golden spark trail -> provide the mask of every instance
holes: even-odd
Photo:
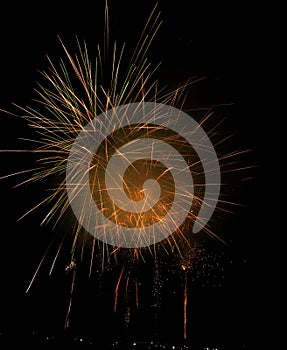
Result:
[[[76,268],[73,269],[73,270],[71,286],[70,291],[70,296],[69,303],[65,319],[64,327],[66,331],[69,327],[70,321],[70,316],[71,312],[72,302],[74,290],[76,274]]]

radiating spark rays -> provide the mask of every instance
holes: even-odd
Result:
[[[126,43],[120,46],[116,40],[112,46],[111,67],[107,67],[110,46],[109,19],[108,7],[106,1],[105,12],[105,37],[103,51],[98,45],[98,53],[94,63],[90,60],[86,43],[83,44],[76,38],[78,52],[73,56],[59,36],[60,43],[68,63],[63,58],[58,68],[47,55],[49,66],[48,72],[40,72],[48,87],[39,83],[35,92],[39,98],[34,100],[41,108],[23,107],[13,104],[24,114],[20,117],[26,120],[31,128],[37,132],[35,139],[27,140],[39,146],[33,150],[8,150],[4,152],[31,152],[40,157],[37,161],[41,163],[42,167],[24,170],[0,177],[0,179],[32,173],[32,176],[16,185],[17,186],[48,178],[52,175],[60,175],[61,180],[47,197],[20,217],[19,221],[40,207],[49,203],[51,207],[43,219],[42,224],[55,220],[54,227],[64,215],[70,206],[66,194],[66,184],[63,178],[69,153],[75,138],[85,125],[93,120],[98,115],[112,108],[115,112],[110,123],[116,122],[120,126],[124,125],[125,117],[128,121],[129,116],[119,116],[116,111],[116,107],[129,102],[150,100],[184,108],[186,91],[189,86],[205,79],[196,77],[187,81],[170,92],[159,86],[159,82],[153,78],[160,65],[153,67],[145,57],[162,23],[156,4],[150,15],[127,67],[123,67]],[[89,279],[92,275],[92,268],[99,248],[101,263],[101,272],[105,272],[106,264],[113,257],[116,264],[127,258],[125,254],[132,254],[131,264],[144,262],[147,252],[156,259],[158,253],[156,243],[143,249],[126,250],[121,247],[110,247],[93,237],[89,261]],[[185,226],[179,228],[159,246],[167,255],[177,251],[180,259],[193,258],[183,247],[192,248]],[[119,291],[121,284],[125,285],[127,299],[128,288],[134,283],[135,289],[135,305],[139,307],[139,290],[137,278],[131,275],[124,260],[116,285],[114,295],[114,312],[116,312],[119,300]],[[248,169],[249,167],[233,167],[236,163],[236,157],[242,156],[246,151],[237,150],[219,157],[222,173]],[[82,237],[82,226],[76,222],[73,231],[73,240],[71,250],[71,261],[77,256],[78,246],[82,260],[86,241]],[[185,192],[180,195],[185,203],[190,203],[192,199],[195,209],[206,203],[198,195]],[[184,339],[186,339],[188,290],[187,285],[187,268],[184,272]],[[77,269],[74,269],[70,289],[70,297],[65,322],[65,328],[69,327],[71,309]],[[198,176],[204,175],[200,167],[200,161],[190,161],[184,169],[176,169],[180,172],[190,169]],[[38,265],[26,291],[28,293],[52,245],[52,240]],[[224,244],[224,240],[204,224],[204,218],[199,218],[205,233]],[[198,127],[203,126],[213,115],[215,105],[210,108],[203,108],[205,113]],[[64,236],[57,250],[49,272],[51,275],[64,242]],[[108,161],[108,148],[113,147],[113,140],[107,140],[103,157]],[[175,222],[168,212],[163,231]],[[205,137],[215,135],[223,119],[208,132]],[[98,180],[97,187],[101,202],[105,202],[102,195],[106,188],[101,188]],[[141,125],[138,129],[144,129],[147,138],[150,136],[149,126]],[[218,202],[223,205],[237,204],[220,198]],[[110,72],[110,82],[104,82],[104,71]],[[204,182],[193,183],[194,190],[205,186]],[[229,136],[213,144],[217,147],[228,140]],[[159,182],[166,172],[174,169],[171,167],[155,179]],[[76,194],[81,188],[76,181],[73,185]],[[104,135],[105,124],[95,132]],[[196,146],[208,151],[201,140]],[[102,238],[106,235],[106,226],[99,227],[102,231]],[[165,142],[174,142],[173,136],[167,136]],[[118,219],[119,211],[114,207],[113,215]],[[193,222],[195,216],[192,210],[188,218]],[[140,227],[142,221],[138,218],[136,224]],[[152,216],[157,217],[157,212],[152,210]],[[210,200],[209,194],[206,190],[206,200]],[[217,210],[229,211],[218,206]],[[119,189],[125,181],[122,177]],[[213,173],[212,163],[209,171]],[[151,150],[151,159],[155,151]],[[122,153],[122,158],[128,158]],[[103,212],[109,208],[103,207]],[[117,230],[114,235],[120,234]],[[153,119],[156,124],[157,117]],[[182,130],[183,136],[186,130]]]

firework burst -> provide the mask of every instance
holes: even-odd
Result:
[[[59,37],[64,57],[56,63],[48,57],[48,70],[40,72],[43,82],[37,85],[32,108],[15,105],[22,113],[16,116],[24,119],[35,133],[35,137],[26,141],[32,144],[31,150],[18,150],[22,152],[31,152],[37,156],[37,167],[4,176],[29,175],[16,186],[50,179],[56,186],[49,189],[49,195],[22,215],[21,219],[43,206],[48,209],[42,221],[42,225],[52,223],[54,229],[60,221],[69,217],[71,231],[60,239],[50,269],[51,274],[66,240],[72,242],[66,272],[72,274],[69,304],[64,326],[68,327],[78,262],[84,260],[83,255],[88,256],[90,278],[95,264],[102,266],[98,271],[103,272],[114,264],[121,264],[114,295],[114,311],[116,312],[121,288],[125,293],[126,310],[125,317],[128,325],[130,317],[130,295],[134,295],[135,307],[139,304],[138,281],[133,268],[150,255],[155,259],[155,305],[159,306],[159,275],[158,256],[163,252],[167,254],[178,253],[181,263],[181,268],[185,275],[184,294],[184,339],[186,336],[188,283],[187,278],[196,248],[191,232],[202,231],[219,242],[226,243],[219,235],[215,234],[208,223],[216,207],[220,210],[218,203],[227,203],[220,198],[221,177],[219,164],[225,162],[225,167],[242,151],[234,152],[218,157],[210,140],[211,136],[216,133],[216,127],[207,133],[203,129],[204,123],[213,116],[213,108],[207,108],[201,121],[197,123],[191,116],[183,112],[187,87],[203,78],[190,79],[171,91],[167,91],[154,77],[159,67],[147,61],[147,53],[161,25],[160,12],[157,5],[153,8],[131,57],[125,57],[125,44],[119,45],[117,41],[110,42],[108,5],[105,10],[105,31],[103,47],[97,45],[97,54],[91,58],[87,45],[76,38],[76,52],[72,52]],[[52,240],[26,289],[29,291],[54,242]]]

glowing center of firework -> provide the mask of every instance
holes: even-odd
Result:
[[[133,103],[115,108],[103,113],[87,124],[77,137],[71,149],[67,164],[66,181],[68,196],[73,211],[81,225],[92,235],[108,244],[128,248],[138,248],[158,243],[172,234],[182,225],[190,213],[194,199],[194,183],[191,170],[180,150],[180,141],[193,147],[202,164],[206,180],[205,191],[209,195],[204,197],[193,229],[195,233],[205,225],[211,216],[218,197],[220,176],[217,158],[209,139],[204,131],[191,117],[179,110],[170,106],[154,103]]]

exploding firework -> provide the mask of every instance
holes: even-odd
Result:
[[[41,207],[48,208],[41,224],[53,223],[53,228],[68,217],[75,220],[70,225],[73,229],[61,238],[50,267],[51,274],[66,240],[72,241],[68,262],[65,268],[66,274],[72,274],[69,303],[64,326],[69,327],[69,321],[78,265],[88,250],[89,277],[95,264],[99,274],[116,265],[121,264],[114,295],[114,309],[116,313],[121,289],[125,291],[125,317],[127,328],[130,321],[130,295],[134,296],[135,308],[139,303],[138,282],[135,270],[140,261],[145,261],[147,254],[153,256],[155,263],[154,288],[155,310],[160,306],[160,281],[159,256],[162,251],[167,254],[178,254],[181,268],[184,273],[184,339],[187,335],[188,273],[192,267],[191,261],[196,253],[196,246],[191,233],[202,231],[213,238],[225,244],[223,239],[212,230],[209,221],[220,202],[221,178],[220,163],[236,156],[241,152],[236,152],[218,157],[210,138],[216,131],[205,132],[203,124],[213,116],[213,108],[207,108],[199,123],[189,114],[183,112],[187,88],[202,78],[189,79],[172,91],[166,91],[154,77],[159,65],[154,66],[147,60],[147,53],[161,25],[160,14],[157,5],[153,9],[132,55],[128,60],[125,56],[125,45],[119,46],[117,41],[111,44],[109,36],[109,23],[108,6],[105,10],[105,34],[103,47],[97,45],[97,55],[91,58],[87,45],[76,38],[76,53],[72,52],[59,37],[64,56],[58,65],[48,57],[49,70],[41,72],[43,83],[38,84],[34,105],[26,107],[17,106],[21,111],[20,118],[24,119],[36,134],[35,138],[29,140],[33,146],[30,152],[38,156],[36,167],[5,176],[30,175],[18,185],[50,179],[57,185],[50,189],[50,194],[22,215],[20,220]],[[54,242],[52,240],[26,289],[28,293],[38,273]]]

